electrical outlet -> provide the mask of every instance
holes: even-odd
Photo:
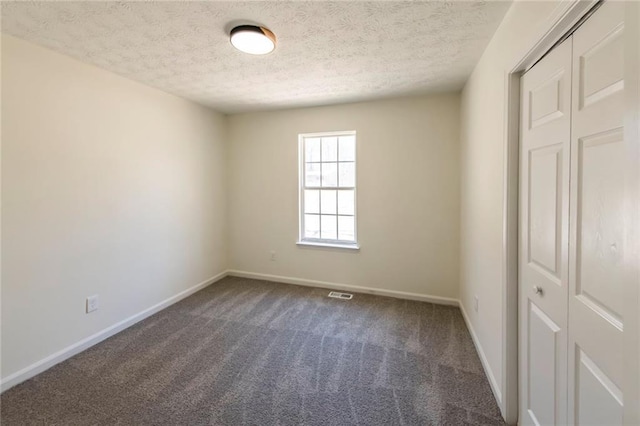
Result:
[[[479,306],[479,299],[477,295],[474,298],[474,308],[475,312],[478,312]]]
[[[90,313],[97,310],[99,306],[99,297],[98,295],[95,295],[87,297],[86,302],[86,313]]]
[[[271,252],[270,250],[270,259],[271,261],[275,261],[276,259],[276,252],[272,250]]]

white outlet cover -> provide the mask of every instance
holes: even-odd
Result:
[[[86,313],[89,313],[97,310],[99,306],[99,297],[98,295],[95,295],[87,297],[86,302]]]

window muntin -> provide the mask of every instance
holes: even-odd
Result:
[[[355,153],[356,133],[351,131],[311,134],[300,134],[299,139],[300,165],[300,242],[347,246],[355,247],[357,243],[356,220],[356,160]]]

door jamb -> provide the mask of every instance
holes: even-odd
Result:
[[[519,167],[520,115],[520,79],[525,70],[543,57],[591,8],[597,4],[599,0],[561,0],[556,8],[541,28],[541,32],[529,44],[527,49],[520,52],[508,62],[505,78],[505,109],[506,125],[504,130],[503,185],[503,230],[502,253],[502,336],[503,340],[502,369],[502,414],[507,424],[517,424],[519,400],[518,391],[518,225]]]

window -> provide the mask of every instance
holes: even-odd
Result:
[[[355,131],[337,132],[299,135],[300,181],[300,244],[324,245],[351,248],[357,248],[356,229],[356,164],[355,151],[356,135]]]

